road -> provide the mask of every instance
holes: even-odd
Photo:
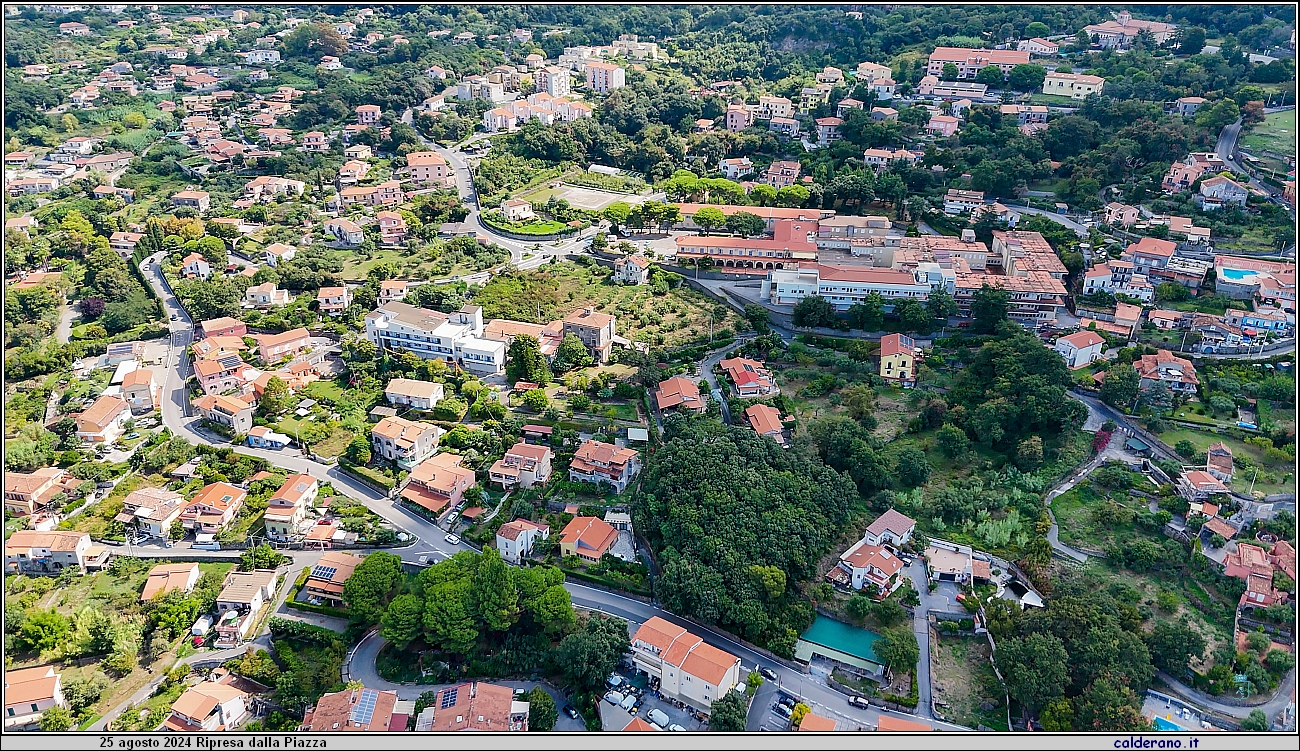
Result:
[[[1044,217],[1049,220],[1073,230],[1081,238],[1086,238],[1089,233],[1087,227],[1065,216],[1058,213],[1025,206],[1016,205],[1010,207],[1013,211],[1023,214],[1031,214]]]
[[[932,609],[947,610],[951,604],[944,600],[940,601],[928,590],[929,578],[921,559],[913,559],[905,569],[920,600],[913,614],[913,631],[918,643],[920,657],[917,669],[918,703],[917,709],[920,716],[929,719],[933,718],[932,686],[930,671],[930,632],[928,612]]]
[[[59,310],[60,318],[56,331],[56,339],[59,343],[64,344],[68,343],[70,339],[72,326],[74,321],[78,315],[71,305],[65,303]]]
[[[730,414],[727,396],[730,387],[725,384],[720,385],[713,370],[727,352],[734,348],[734,344],[713,353],[700,363],[701,376],[708,384],[713,399],[719,402],[723,421],[727,425],[732,424],[732,418]]]
[[[1239,117],[1235,122],[1228,125],[1223,128],[1216,143],[1216,153],[1227,165],[1234,172],[1247,177],[1250,187],[1257,189],[1270,196],[1278,190],[1258,181],[1246,170],[1238,159],[1238,140],[1243,127],[1243,119]],[[1284,207],[1294,222],[1296,218],[1295,208],[1288,204],[1282,203]]]
[[[1198,706],[1235,718],[1246,718],[1254,708],[1263,711],[1271,721],[1290,703],[1292,690],[1295,684],[1296,673],[1293,669],[1283,678],[1275,695],[1268,701],[1262,704],[1253,706],[1241,706],[1223,703],[1192,689],[1165,673],[1157,670],[1156,675],[1161,679],[1179,696]]]

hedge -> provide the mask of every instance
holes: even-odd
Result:
[[[360,480],[365,483],[377,485],[385,491],[391,491],[396,485],[396,481],[371,468],[356,464],[342,457],[338,457],[338,465],[341,471]]]
[[[652,594],[650,590],[634,587],[621,582],[590,574],[577,570],[565,568],[560,568],[566,577],[570,577],[641,596],[650,598]]]

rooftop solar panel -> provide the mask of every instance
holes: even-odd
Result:
[[[362,725],[366,725],[370,723],[377,703],[378,694],[375,690],[369,689],[363,689],[360,697],[357,703],[352,710],[349,717],[350,721]]]
[[[315,578],[328,579],[326,580],[332,579],[337,570],[335,567],[325,566],[319,565],[313,568],[311,576]]]
[[[444,690],[440,705],[440,709],[448,709],[456,704],[458,696],[458,687]]]

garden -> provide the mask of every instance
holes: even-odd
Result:
[[[948,722],[972,728],[984,728],[1004,732],[1008,730],[1005,691],[992,666],[991,647],[983,634],[974,636],[932,635],[930,661],[932,689],[936,708]]]

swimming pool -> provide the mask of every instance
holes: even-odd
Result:
[[[1256,275],[1257,272],[1251,270],[1241,269],[1232,269],[1228,268],[1222,270],[1221,274],[1225,279],[1238,281],[1250,276]]]
[[[1184,731],[1184,729],[1176,724],[1162,717],[1156,716],[1154,719],[1154,725],[1157,731]]]

